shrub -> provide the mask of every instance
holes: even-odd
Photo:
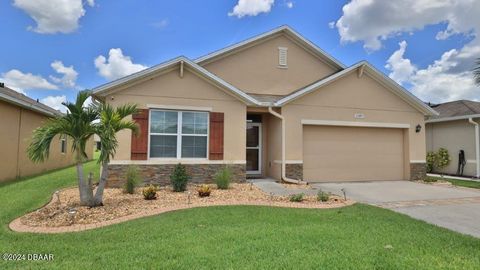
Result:
[[[424,180],[424,182],[430,183],[435,182],[437,182],[437,179],[432,177],[426,177]]]
[[[294,194],[290,196],[289,200],[292,202],[302,202],[304,199],[304,194],[302,193],[298,193],[300,194]]]
[[[321,189],[317,194],[317,200],[320,201],[325,202],[329,200],[329,195],[330,197],[329,193],[325,192],[324,193]]]
[[[202,185],[197,189],[199,197],[206,197],[210,196],[211,190],[209,186],[207,185]]]
[[[153,200],[157,198],[156,196],[157,194],[157,189],[154,185],[150,185],[148,186],[143,188],[143,193],[142,191],[145,200]]]
[[[188,181],[189,181],[190,177],[186,171],[186,170],[185,166],[179,163],[175,167],[171,175],[170,176],[171,182],[173,189],[173,191],[178,192],[182,192],[186,190]]]
[[[124,186],[124,192],[130,194],[134,194],[135,190],[135,188],[138,184],[140,182],[140,178],[138,170],[138,167],[134,165],[130,165],[127,170],[126,177],[126,182]]]
[[[216,173],[214,179],[218,189],[228,189],[233,176],[233,174],[231,168],[227,166],[225,166]]]
[[[443,148],[440,148],[437,153],[436,156],[435,163],[435,167],[439,169],[440,170],[446,167],[450,162],[450,157],[447,149]]]
[[[436,153],[432,151],[430,152],[428,152],[426,158],[426,169],[428,173],[434,172],[433,171],[436,160]]]

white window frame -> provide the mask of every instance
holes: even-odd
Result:
[[[209,152],[210,113],[208,111],[188,110],[175,110],[158,108],[149,110],[148,129],[148,160],[169,160],[173,159],[180,160],[208,160]],[[177,146],[176,157],[151,157],[151,151],[150,147],[151,135],[170,136],[177,136]],[[177,133],[151,133],[152,111],[169,112],[177,112]],[[185,112],[201,112],[207,114],[207,134],[183,134],[182,126],[183,114]],[[184,158],[180,155],[182,155],[182,136],[191,136],[206,137],[206,157],[190,157]]]

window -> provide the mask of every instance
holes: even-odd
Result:
[[[208,112],[182,111],[151,110],[150,121],[150,158],[207,158],[208,129]]]
[[[64,154],[66,153],[67,143],[66,136],[62,136],[61,139],[61,153]]]
[[[284,47],[280,47],[278,48],[279,52],[279,66],[283,67],[287,67],[287,52],[288,48]]]

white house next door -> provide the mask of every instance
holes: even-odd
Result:
[[[246,166],[247,174],[261,174],[261,148],[262,128],[261,123],[247,123],[247,133],[246,138],[247,136],[246,151]]]

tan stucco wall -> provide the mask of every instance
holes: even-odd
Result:
[[[409,154],[409,161],[419,160],[424,161],[426,152],[425,139],[424,116],[396,95],[372,78],[366,73],[360,78],[354,73],[298,99],[284,106],[282,110],[286,123],[286,160],[303,160],[303,131],[301,119],[341,121],[374,122],[404,124],[410,124],[405,152]],[[363,113],[366,117],[360,120],[353,117],[357,113]],[[423,127],[420,133],[415,133],[415,127],[418,123]]]
[[[124,89],[106,97],[106,101],[114,106],[130,103],[136,103],[141,108],[147,108],[147,104],[163,105],[211,107],[213,112],[224,112],[224,123],[224,160],[237,161],[245,161],[246,121],[246,105],[204,79],[193,73],[189,69],[185,69],[183,78],[179,78],[179,69],[176,69],[159,76]],[[118,134],[119,146],[114,160],[130,160],[131,135],[131,131],[123,131]]]
[[[46,116],[0,101],[0,114],[2,118],[1,122],[3,127],[0,133],[0,148],[3,152],[0,156],[0,181],[4,181],[41,173],[53,169],[65,167],[74,163],[71,148],[71,141],[67,139],[68,145],[66,154],[61,154],[61,143],[59,138],[55,138],[52,142],[49,159],[42,163],[34,163],[29,160],[26,151],[30,142],[33,130],[41,125],[47,118]],[[87,153],[92,159],[93,151],[93,139],[87,148]]]
[[[278,95],[286,95],[313,82],[321,79],[335,72],[335,68],[328,65],[322,60],[307,51],[284,35],[280,35],[266,41],[240,51],[237,51],[227,56],[205,65],[206,69],[212,72],[231,84],[248,93]],[[278,47],[288,47],[288,68],[278,68]]]
[[[276,117],[269,115],[265,122],[266,129],[268,130],[267,137],[267,153],[265,162],[265,172],[266,176],[271,177],[277,179],[281,179],[281,164],[275,161],[281,161],[281,145],[282,147],[281,138],[281,121]]]
[[[467,119],[463,120],[451,121],[446,122],[430,123],[426,124],[426,130],[427,134],[426,138],[427,144],[427,151],[436,151],[442,147],[447,149],[451,158],[450,164],[440,172],[451,174],[456,174],[458,163],[458,156],[459,150],[463,149],[465,152],[465,157],[467,161],[464,170],[464,175],[468,175],[472,176],[476,174],[476,166],[475,162],[476,158],[475,149],[475,132],[474,125],[470,124]],[[478,123],[480,119],[475,119]]]

